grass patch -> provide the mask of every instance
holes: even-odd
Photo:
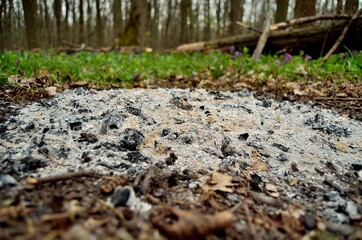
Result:
[[[201,53],[176,53],[172,54],[156,53],[142,53],[124,54],[112,52],[108,53],[96,53],[84,52],[68,55],[51,51],[31,52],[0,52],[0,86],[7,85],[7,78],[12,75],[18,74],[28,77],[36,77],[46,74],[53,83],[62,83],[66,81],[74,81],[83,80],[101,83],[130,83],[136,79],[168,79],[175,76],[192,77],[214,80],[226,75],[231,78],[242,75],[247,77],[256,76],[261,83],[271,77],[284,79],[288,81],[322,81],[326,79],[331,79],[335,82],[347,82],[356,83],[362,81],[362,52],[356,53],[351,52],[334,55],[325,63],[320,59],[312,59],[308,56],[301,54],[297,56],[292,56],[288,54],[276,56],[263,55],[257,63],[251,57],[246,48],[240,53],[236,51],[232,54],[222,53],[217,51],[205,54]]]

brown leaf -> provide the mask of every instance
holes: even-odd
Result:
[[[155,212],[151,218],[151,223],[164,235],[169,239],[183,240],[184,239],[203,239],[207,236],[212,233],[216,230],[220,230],[224,229],[228,227],[232,224],[233,216],[232,212],[228,211],[219,212],[213,215],[207,215],[193,211],[186,211],[174,208],[166,207],[167,206],[157,209],[160,210]],[[172,221],[173,219],[173,223],[167,224],[165,223]]]
[[[233,192],[233,189],[229,188],[232,186],[236,184],[231,183],[232,179],[232,177],[228,175],[219,173],[218,172],[214,172],[211,179],[210,179],[208,183],[203,186],[202,189],[206,192],[212,190],[210,191],[215,191],[217,190],[225,192]]]

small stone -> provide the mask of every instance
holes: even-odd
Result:
[[[277,157],[277,161],[278,160],[282,162],[284,162],[288,160],[285,154],[284,153],[280,153]]]
[[[18,184],[17,180],[10,175],[6,174],[2,175],[0,175],[0,189],[4,187],[10,186],[14,186]]]
[[[170,134],[171,133],[171,129],[170,128],[166,128],[162,130],[161,137],[164,137]]]
[[[169,158],[168,156],[165,160],[165,163],[168,165],[173,165],[176,161],[178,159],[176,155],[174,153],[170,153]]]
[[[114,191],[111,197],[110,196],[110,201],[115,207],[119,207],[126,206],[127,203],[131,195],[131,191],[130,188],[118,186]]]
[[[104,134],[110,129],[118,129],[120,128],[123,121],[123,117],[122,117],[118,115],[109,115],[104,121],[101,128],[101,133]]]
[[[188,111],[193,109],[192,105],[189,103],[188,102],[186,98],[175,97],[170,100],[170,103],[175,105],[177,107],[181,109],[186,110]]]
[[[136,150],[137,148],[142,142],[144,138],[144,135],[139,131],[135,129],[130,128],[126,128],[122,133],[123,137],[120,142],[120,147],[129,150]]]
[[[334,202],[335,201],[338,199],[339,193],[335,191],[332,191],[325,193],[323,197],[324,197],[325,200]]]
[[[85,141],[90,143],[94,143],[98,141],[98,139],[96,135],[91,133],[84,132],[79,135],[81,136],[78,141],[80,142]]]
[[[131,114],[136,116],[140,116],[141,112],[141,109],[129,106],[127,106],[126,109],[127,112]]]
[[[314,229],[315,227],[315,221],[313,215],[311,213],[307,212],[304,217],[304,224],[307,229]]]
[[[128,161],[132,162],[133,163],[138,163],[139,161],[143,161],[142,162],[147,160],[148,158],[143,155],[138,151],[133,151],[128,153],[127,152]]]
[[[277,147],[278,148],[284,152],[288,152],[289,150],[289,148],[281,144],[275,143],[273,143],[273,147]]]
[[[238,138],[240,140],[247,140],[249,136],[249,133],[243,133],[239,135]]]
[[[252,94],[251,93],[247,88],[244,88],[240,90],[237,94],[238,96],[244,98],[244,97],[248,97]]]
[[[291,166],[292,171],[296,172],[300,171],[299,170],[296,163],[294,161],[293,163],[292,161]]]
[[[191,182],[193,183],[189,183],[188,188],[192,189],[196,189],[198,185],[197,183]]]

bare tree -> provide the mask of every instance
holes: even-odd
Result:
[[[242,21],[243,15],[243,1],[239,0],[230,0],[230,8],[231,6],[230,13],[230,24],[229,33],[230,35],[234,35],[240,33],[240,29],[236,22],[238,21]]]
[[[36,19],[37,7],[37,2],[35,1],[22,0],[23,8],[24,12],[24,16],[26,28],[26,32],[28,47],[30,49],[38,47],[36,35],[37,33],[37,23]]]
[[[276,0],[277,5],[277,9],[275,15],[275,21],[276,23],[281,22],[283,22],[287,20],[287,16],[289,4],[289,0]]]
[[[345,13],[352,15],[357,12],[358,6],[358,2],[359,4],[358,0],[346,0],[345,5]]]
[[[312,16],[316,15],[316,0],[311,0],[307,1],[303,0],[296,0],[294,11],[294,18],[298,18],[303,17]]]
[[[83,4],[83,0],[79,0],[79,6],[78,4],[79,14],[79,33],[78,37],[79,35],[78,42],[80,43],[84,41],[84,17]]]
[[[188,21],[189,12],[191,4],[191,0],[181,0],[180,10],[181,24],[180,38],[180,43],[185,43],[189,41]]]
[[[113,30],[114,38],[117,38],[121,32],[122,30],[122,1],[120,0],[114,0],[113,3],[113,10],[112,8],[113,14]]]
[[[100,0],[97,0],[95,1],[96,5],[96,26],[97,38],[97,42],[98,46],[102,46],[103,44],[103,39],[102,22],[101,13],[100,4]]]
[[[62,32],[61,25],[62,27],[61,15],[62,1],[60,0],[54,0],[54,15],[56,19],[56,25],[57,41],[57,45],[59,46],[61,45],[62,37]]]

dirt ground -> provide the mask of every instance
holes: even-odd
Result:
[[[353,215],[345,225],[332,223],[318,215],[317,210],[321,203],[315,199],[323,198],[327,192],[336,192],[362,205],[362,185],[357,175],[362,165],[355,166],[347,175],[338,174],[333,166],[326,166],[320,174],[332,173],[336,178],[325,182],[324,189],[316,188],[306,185],[300,175],[296,174],[291,186],[295,185],[306,200],[306,204],[298,204],[287,197],[277,196],[278,186],[263,184],[257,174],[251,174],[250,169],[239,166],[241,171],[232,177],[227,174],[227,168],[209,175],[203,169],[196,172],[190,170],[182,172],[172,171],[161,164],[131,176],[98,175],[94,172],[75,172],[46,178],[10,179],[0,179],[0,239],[362,239],[362,215]],[[337,85],[332,82],[314,85],[282,83],[276,88],[274,83],[255,84],[247,81],[221,79],[218,83],[201,82],[193,79],[179,79],[176,84],[170,80],[137,82],[134,87],[200,87],[218,90],[235,90],[245,87],[254,91],[255,95],[268,97],[282,100],[299,101],[318,106],[332,108],[353,119],[362,120],[362,84],[347,84]],[[43,88],[22,88],[14,89],[0,89],[0,124],[17,111],[21,105],[50,96]],[[201,187],[192,184],[196,179],[207,178],[207,184]],[[293,171],[298,172],[297,166],[290,166]],[[140,202],[135,208],[130,202]],[[144,210],[151,206],[151,211]],[[341,185],[349,187],[341,189]],[[91,88],[95,86],[84,85]]]

